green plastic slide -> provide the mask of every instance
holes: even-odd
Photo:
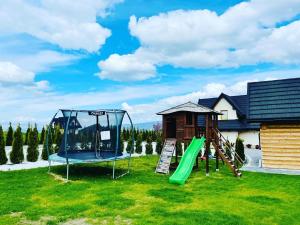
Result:
[[[193,168],[196,158],[203,146],[205,142],[205,138],[203,136],[200,140],[194,137],[191,142],[181,159],[179,164],[176,170],[173,174],[169,179],[170,184],[171,183],[178,184],[184,184],[187,179],[189,176]]]

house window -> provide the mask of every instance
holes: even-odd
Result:
[[[222,113],[221,118],[221,120],[228,120],[228,110],[221,110],[220,112]]]
[[[193,123],[193,114],[189,112],[187,112],[186,115],[186,125],[192,125]]]

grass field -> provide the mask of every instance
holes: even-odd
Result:
[[[71,166],[70,175],[71,182],[65,183],[48,174],[46,168],[23,171],[0,172],[0,224],[56,224],[60,223],[77,224],[215,224],[300,224],[300,176],[275,175],[244,172],[241,179],[236,179],[224,165],[219,172],[211,172],[210,176],[206,177],[204,171],[204,164],[201,165],[201,171],[194,171],[185,186],[172,185],[168,183],[168,176],[154,174],[157,156],[148,157],[134,158],[132,162],[132,173],[118,180],[111,180],[106,163],[97,165],[77,165]],[[55,167],[52,172],[65,176],[65,167]],[[118,165],[125,167],[125,162],[118,162]]]

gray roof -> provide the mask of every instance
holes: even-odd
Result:
[[[157,113],[157,115],[162,115],[171,114],[177,112],[192,112],[202,114],[206,114],[210,113],[217,114],[222,114],[218,112],[207,107],[197,104],[190,102],[186,102],[188,103],[185,103]]]
[[[268,81],[248,83],[249,106],[248,111],[248,119],[253,122],[283,121],[300,121],[300,78],[291,78],[293,79],[288,79]]]

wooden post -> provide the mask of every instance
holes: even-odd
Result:
[[[216,171],[219,171],[219,150],[220,149],[216,149],[215,155],[216,159]],[[217,147],[218,148],[219,148],[219,138],[217,134],[215,132],[214,134],[214,138],[215,144]],[[214,128],[217,128],[218,124],[217,125],[218,121],[218,116],[216,115],[214,115]]]
[[[206,116],[206,148],[205,152],[206,162],[206,176],[209,176],[209,151],[211,139],[211,115],[209,114],[207,115]]]

